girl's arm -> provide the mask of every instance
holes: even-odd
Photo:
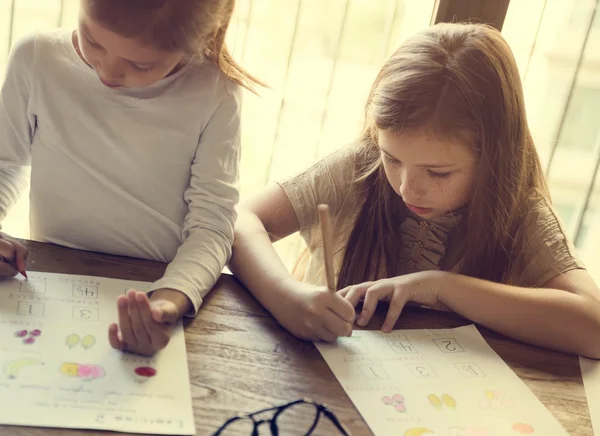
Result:
[[[387,332],[392,329],[406,302],[411,301],[430,306],[441,303],[460,315],[508,336],[531,344],[598,359],[600,355],[600,290],[587,271],[579,269],[566,272],[550,280],[541,288],[528,288],[506,285],[443,271],[425,271],[359,285],[339,291],[355,306],[364,296],[364,302],[359,325],[365,325],[373,314],[379,300],[390,300],[390,307],[382,329]]]
[[[328,290],[299,282],[293,279],[273,247],[272,243],[298,231],[300,227],[296,214],[291,203],[283,189],[278,185],[272,185],[267,187],[259,194],[239,208],[239,216],[236,225],[233,252],[229,267],[233,273],[280,323],[298,337],[305,339],[333,340],[338,336],[346,335],[351,332],[354,315],[353,307],[340,296]]]
[[[600,359],[600,290],[588,272],[581,269],[575,269],[562,274],[552,279],[541,288],[524,288],[511,286],[451,273],[431,273],[432,286],[439,291],[439,300],[454,311],[471,320],[511,337],[540,346]]]

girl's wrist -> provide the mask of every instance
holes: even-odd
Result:
[[[153,291],[150,297],[150,301],[154,301],[163,300],[172,302],[177,308],[178,314],[178,318],[182,318],[185,314],[191,311],[193,307],[191,300],[183,292],[173,289],[167,288],[158,289]]]

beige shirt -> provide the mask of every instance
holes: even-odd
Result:
[[[324,285],[322,244],[316,205],[324,203],[329,205],[332,217],[335,277],[339,272],[344,256],[346,245],[361,206],[361,198],[352,186],[356,159],[356,148],[352,146],[335,152],[300,174],[280,184],[289,198],[299,221],[301,235],[308,247],[306,255],[300,259],[294,274],[296,278],[313,284]],[[508,282],[514,285],[525,287],[540,287],[554,277],[570,270],[585,267],[576,255],[574,247],[565,234],[564,227],[551,205],[546,200],[537,200],[523,221],[523,246],[513,263]],[[455,253],[459,247],[450,243],[450,235],[463,217],[466,208],[435,219],[425,220],[409,212],[401,220],[400,270],[403,274],[420,271],[443,269],[443,262],[448,253]],[[451,271],[459,272],[455,266]]]

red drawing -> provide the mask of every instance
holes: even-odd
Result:
[[[150,367],[137,367],[134,371],[136,376],[135,380],[140,383],[144,383],[156,375],[157,371],[154,368]]]

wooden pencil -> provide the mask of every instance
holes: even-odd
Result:
[[[330,219],[329,208],[325,203],[318,206],[318,212],[322,234],[324,259],[327,287],[335,293],[336,289],[333,266],[333,246],[332,231]]]

